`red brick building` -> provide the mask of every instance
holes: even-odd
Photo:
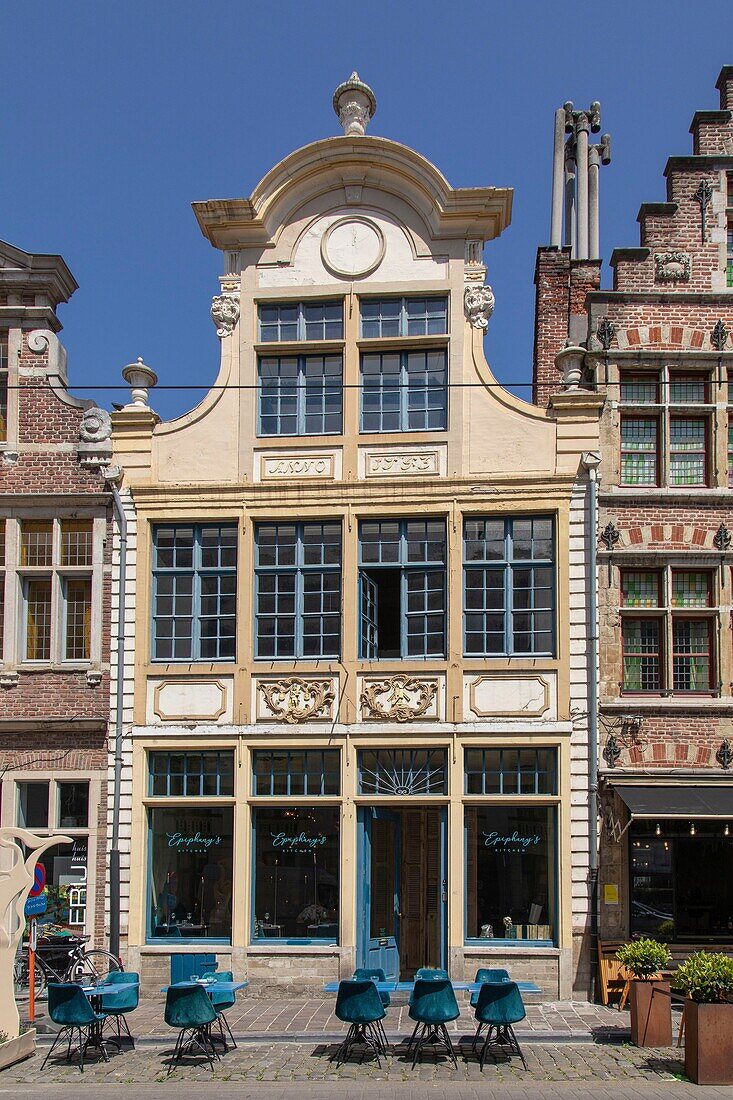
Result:
[[[575,258],[571,247],[542,249],[538,253],[534,399],[544,405],[561,380],[553,359],[566,342],[578,346],[585,382],[604,393],[598,522],[599,662],[599,851],[598,914],[603,938],[655,933],[676,945],[733,945],[733,551],[733,494],[733,392],[729,381],[733,357],[733,69],[726,66],[719,76],[720,110],[697,111],[692,121],[693,155],[672,156],[666,164],[666,201],[643,203],[639,211],[640,247],[616,249],[612,255],[613,289],[600,290],[600,260]]]
[[[77,285],[61,256],[29,254],[0,241],[0,578],[3,620],[0,632],[0,822],[42,834],[60,832],[73,837],[73,845],[52,849],[44,858],[48,873],[49,917],[102,943],[105,927],[111,536],[110,496],[100,470],[111,458],[109,415],[89,401],[76,400],[67,392],[66,355],[56,333],[62,328],[55,310],[72,296]]]

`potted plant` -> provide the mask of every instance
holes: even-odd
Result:
[[[674,981],[675,987],[685,993],[685,1073],[693,1082],[701,1084],[733,1084],[733,959],[723,954],[701,951],[691,956],[677,969]]]
[[[617,957],[632,977],[629,999],[631,1018],[631,1041],[637,1046],[664,1047],[672,1044],[671,999],[670,982],[664,981],[661,971],[671,962],[671,954],[667,945],[652,939],[638,939],[624,945],[618,952]]]

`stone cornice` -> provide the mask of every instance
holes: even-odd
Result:
[[[733,156],[725,153],[710,153],[712,154],[677,156],[670,157],[665,165],[664,172],[665,177],[675,170],[698,170],[709,169],[714,165],[725,168],[733,168]]]

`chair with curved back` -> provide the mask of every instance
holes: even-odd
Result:
[[[387,982],[386,974],[383,968],[357,968],[351,977],[355,980],[371,980],[377,982]],[[382,1004],[385,1009],[390,1006],[391,1000],[389,992],[377,990]],[[381,1020],[374,1024],[380,1032],[385,1052],[387,1047],[387,1037]]]
[[[479,968],[476,973],[474,980],[475,983],[491,982],[496,983],[510,980],[509,972],[503,968]],[[477,990],[470,995],[470,1006],[475,1009],[478,1003],[479,991]],[[473,1040],[472,1049],[475,1050],[483,1025],[480,1023]]]
[[[65,1061],[70,1062],[72,1043],[75,1035],[78,1031],[79,1068],[83,1073],[84,1065],[84,1053],[92,1037],[95,1025],[101,1027],[106,1016],[95,1012],[80,985],[73,983],[49,983],[47,987],[48,995],[48,1014],[51,1020],[59,1026],[59,1031],[41,1066],[42,1071],[63,1035],[68,1034],[68,1046]],[[95,1041],[99,1046],[105,1061],[110,1061],[104,1046],[97,1037]]]
[[[167,1025],[179,1031],[173,1054],[168,1066],[168,1074],[187,1052],[197,1048],[205,1055],[213,1072],[214,1064],[211,1056],[213,1052],[218,1061],[219,1055],[211,1040],[210,1025],[217,1020],[217,1014],[203,986],[195,983],[183,983],[179,985],[169,986],[166,994],[165,1019]]]
[[[123,1026],[134,1050],[135,1043],[130,1031],[125,1015],[135,1010],[139,1003],[139,973],[132,971],[110,971],[105,980],[105,984],[134,984],[134,988],[126,989],[118,993],[107,994],[101,998],[101,1010],[106,1017],[114,1021],[116,1025],[118,1046],[122,1038],[121,1030]]]
[[[338,1065],[346,1061],[353,1047],[359,1042],[374,1052],[379,1068],[381,1068],[380,1053],[388,1053],[380,1031],[381,1021],[385,1018],[386,1013],[372,978],[363,980],[348,980],[339,982],[335,1011],[337,1019],[350,1024],[349,1029],[345,1038],[331,1059],[335,1058]]]
[[[509,1047],[510,1051],[518,1053],[526,1070],[526,1060],[514,1033],[513,1025],[526,1017],[525,1007],[517,983],[512,981],[499,982],[486,982],[481,986],[475,1011],[475,1015],[478,1025],[474,1046],[481,1028],[485,1024],[488,1028],[480,1057],[480,1064],[482,1071],[493,1031],[496,1032],[496,1042]]]
[[[447,980],[449,976],[447,970],[441,968],[421,967],[415,973],[414,981],[423,980]]]
[[[458,1018],[460,1014],[452,984],[447,977],[416,979],[409,1007],[409,1017],[416,1022],[416,1027],[408,1045],[408,1054],[414,1042],[413,1069],[424,1046],[438,1044],[445,1047],[455,1067],[457,1067],[457,1061],[446,1023]]]
[[[237,1045],[224,1011],[231,1008],[236,1004],[236,991],[217,991],[213,989],[208,992],[211,1002],[216,1012],[221,1040],[226,1051],[227,1043],[224,1030],[228,1035],[234,1049]],[[232,971],[216,971],[216,980],[233,983],[234,979]]]

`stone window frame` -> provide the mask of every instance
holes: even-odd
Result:
[[[16,828],[19,785],[23,783],[49,783],[49,826],[45,828],[34,828],[29,830],[38,836],[66,835],[74,839],[87,838],[86,907],[84,934],[95,938],[98,881],[97,870],[97,854],[100,846],[105,841],[106,817],[101,828],[97,823],[97,812],[102,796],[102,773],[78,769],[65,770],[62,765],[63,751],[48,754],[43,762],[44,766],[34,770],[32,760],[15,770],[12,765],[0,780],[0,826],[11,828]],[[59,825],[59,802],[58,785],[71,782],[87,782],[89,786],[88,823],[86,827],[69,827]],[[53,764],[51,756],[58,756],[58,765]]]
[[[5,612],[3,629],[2,666],[4,670],[59,669],[101,669],[103,637],[104,553],[108,520],[91,509],[81,506],[50,514],[42,509],[16,508],[0,517],[5,522]],[[24,582],[33,575],[51,575],[51,609],[52,620],[50,652],[48,659],[30,660],[25,657],[26,621]],[[91,577],[90,653],[88,658],[65,658],[65,618],[66,598],[62,589],[66,577]],[[90,565],[68,566],[61,564],[60,543],[61,522],[65,520],[92,522],[92,560]],[[53,555],[51,566],[29,567],[21,564],[21,529],[23,522],[52,522]]]
[[[712,449],[713,428],[716,406],[712,398],[713,377],[710,368],[696,369],[692,366],[682,367],[662,363],[636,366],[631,369],[619,369],[619,486],[643,489],[665,486],[677,488],[707,488],[711,486],[714,465]],[[655,423],[655,453],[656,474],[654,482],[641,482],[624,479],[624,448],[623,425],[635,420]],[[703,454],[704,473],[701,481],[672,480],[676,458],[686,454]],[[673,425],[704,421],[702,445],[695,450],[674,446]],[[681,399],[672,400],[674,384],[685,386],[704,384],[703,401],[691,400],[691,394],[681,395]],[[625,399],[624,386],[635,386],[646,389],[637,398]]]
[[[619,594],[621,667],[620,692],[622,696],[636,695],[687,698],[691,696],[707,697],[720,695],[720,660],[717,626],[720,622],[722,596],[718,572],[713,566],[673,562],[647,568],[643,563],[625,565],[619,569]],[[657,622],[657,656],[659,664],[659,685],[652,688],[626,687],[624,668],[626,652],[624,623],[634,621]],[[686,689],[675,686],[675,656],[681,660],[686,655],[676,648],[675,625],[683,621],[707,623],[708,638],[707,655],[709,687],[697,689]],[[675,576],[704,573],[708,581],[706,605],[675,604],[673,597]],[[657,578],[657,603],[624,604],[623,588],[625,574],[646,573]]]

